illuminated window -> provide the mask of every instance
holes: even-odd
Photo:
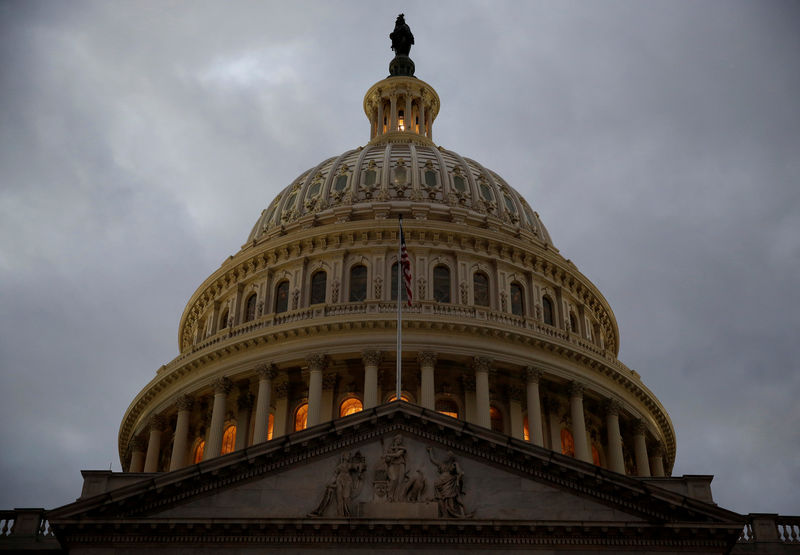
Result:
[[[270,412],[268,419],[268,424],[267,439],[268,441],[272,439],[273,438],[274,428],[274,415]]]
[[[476,272],[473,276],[473,282],[474,304],[480,306],[489,306],[489,279],[483,272]]]
[[[229,312],[226,308],[226,310],[224,310],[220,319],[219,329],[224,329],[228,327],[228,320]]]
[[[295,418],[294,431],[306,429],[307,425],[308,407],[308,403],[303,403],[296,409],[295,414]]]
[[[440,413],[449,416],[453,418],[458,418],[459,415],[458,410],[458,406],[454,400],[446,398],[436,399],[435,406],[435,410]]]
[[[318,271],[313,274],[311,280],[311,287],[310,304],[324,303],[326,296],[326,285],[327,275],[325,271]]]
[[[405,111],[401,110],[398,113],[398,128],[401,132],[405,130],[405,121],[404,112]]]
[[[593,464],[599,466],[601,465],[599,452],[597,448],[593,443],[591,447],[591,448]]]
[[[363,265],[356,265],[350,269],[350,285],[349,302],[358,302],[366,300],[367,290],[367,268]]]
[[[574,457],[575,455],[574,441],[573,436],[571,432],[565,428],[561,430],[561,446],[562,454]]]
[[[553,304],[549,297],[544,296],[542,300],[543,312],[543,317],[544,323],[550,325],[554,325]]]
[[[284,280],[277,285],[276,290],[275,304],[275,308],[274,312],[277,314],[288,311],[289,281]]]
[[[499,432],[504,432],[503,421],[503,416],[501,411],[492,405],[490,408],[490,412],[491,430]]]
[[[245,322],[255,319],[256,314],[257,296],[254,292],[247,299],[245,306]]]
[[[202,461],[204,452],[205,442],[204,440],[200,440],[197,444],[194,450],[193,457],[193,463],[196,464]]]
[[[398,263],[393,263],[391,270],[391,300],[397,300],[398,274]],[[404,284],[401,287],[401,301],[407,301],[407,292]]]
[[[229,453],[233,451],[235,447],[236,431],[236,426],[230,424],[225,430],[223,436],[221,451],[222,455]]]
[[[523,421],[523,436],[524,440],[529,441],[530,441],[530,438],[529,423],[527,415],[525,415]]]
[[[400,400],[404,402],[412,402],[410,398],[407,394],[403,393],[401,393]],[[389,400],[389,402],[393,402],[397,400],[397,396],[393,394]]]
[[[450,271],[448,267],[443,265],[438,265],[434,268],[433,279],[433,286],[434,300],[443,303],[451,303],[451,294]]]
[[[511,305],[512,314],[520,316],[524,316],[524,307],[523,290],[521,286],[517,283],[512,283],[510,287],[510,291]]]
[[[354,397],[351,397],[346,399],[341,403],[340,408],[340,417],[344,417],[349,415],[354,414],[363,410],[363,406],[362,402],[358,399]]]

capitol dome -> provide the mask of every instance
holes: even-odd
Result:
[[[638,476],[669,476],[675,459],[675,433],[667,412],[637,373],[618,361],[619,332],[614,314],[600,291],[555,248],[538,214],[524,198],[496,172],[433,142],[433,124],[441,103],[433,87],[414,76],[414,67],[393,62],[390,75],[367,90],[363,106],[370,124],[367,144],[327,159],[301,173],[260,213],[243,247],[199,286],[188,302],[179,323],[179,356],[160,368],[125,412],[119,434],[119,455],[126,472],[158,472],[177,469],[315,427],[330,424],[396,400],[398,388],[403,402],[620,473]],[[411,264],[411,303],[402,303],[401,384],[396,384],[398,307],[398,278],[399,216],[402,220]]]

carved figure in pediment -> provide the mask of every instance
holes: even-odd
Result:
[[[404,481],[406,477],[407,450],[403,442],[402,436],[396,435],[382,457],[382,459],[386,467],[386,472],[388,481],[387,488],[387,497],[389,501],[399,502],[405,500],[405,486]]]
[[[358,452],[343,454],[334,471],[334,475],[327,485],[321,501],[316,509],[309,514],[310,517],[322,517],[330,503],[335,499],[337,516],[344,517],[353,516],[352,501],[359,494],[363,480],[363,476],[366,470],[366,461],[364,456]]]
[[[437,469],[437,477],[434,483],[435,499],[439,504],[439,517],[468,518],[473,515],[466,513],[461,497],[464,493],[463,473],[452,452],[448,451],[446,457],[440,461],[433,456],[432,448],[428,446],[427,450],[430,460]]]
[[[425,490],[426,482],[422,472],[419,468],[413,476],[408,478],[405,483],[404,493],[404,497],[407,502],[412,502],[414,503],[422,501],[421,497]]]

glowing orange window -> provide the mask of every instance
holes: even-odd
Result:
[[[500,410],[493,406],[490,406],[490,416],[491,428],[493,431],[502,432],[504,431],[503,424],[503,416]]]
[[[236,431],[236,426],[232,425],[226,428],[224,432],[221,450],[222,455],[229,453],[233,451],[235,447]]]
[[[599,452],[596,446],[593,444],[591,447],[592,457],[593,463],[598,466],[600,466],[601,465]]]
[[[201,440],[196,446],[194,451],[193,458],[193,463],[196,464],[202,461],[204,450],[205,445],[205,441]]]
[[[570,431],[566,429],[561,429],[561,444],[562,454],[574,457],[575,455],[574,441],[573,436]]]
[[[438,399],[435,404],[435,410],[440,413],[449,416],[453,418],[458,418],[458,406],[452,399]]]
[[[524,440],[529,441],[530,441],[529,424],[528,418],[526,414],[523,420],[523,434]]]
[[[268,418],[268,423],[267,440],[271,440],[273,437],[274,419],[274,415],[271,413]]]
[[[306,429],[307,425],[308,408],[308,404],[304,403],[298,407],[295,413],[295,420],[294,431]]]
[[[340,417],[344,417],[349,415],[354,414],[363,410],[363,406],[362,402],[358,399],[354,397],[351,397],[346,399],[341,403],[340,408]]]

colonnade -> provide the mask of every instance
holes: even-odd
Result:
[[[275,395],[274,438],[289,430],[287,383],[282,383],[275,387],[273,383],[278,374],[272,365],[260,364],[255,368],[258,381],[254,407],[249,385],[242,385],[238,405],[236,449],[246,448],[250,415],[254,417],[252,444],[267,441],[268,420]],[[522,437],[522,397],[527,401],[528,440],[535,445],[545,448],[545,414],[549,423],[550,448],[559,450],[561,423],[564,419],[559,410],[543,402],[539,385],[544,374],[541,369],[530,366],[522,369],[520,377],[525,383],[524,391],[519,387],[509,396],[511,435]],[[464,376],[464,416],[467,421],[491,429],[492,392],[489,377],[496,373],[491,358],[475,357],[472,362],[472,373]],[[330,418],[333,408],[332,391],[336,376],[325,373],[328,360],[324,354],[316,353],[306,357],[307,370],[303,373],[308,389],[307,427],[314,426]],[[165,423],[163,415],[155,415],[149,422],[146,433],[133,438],[130,472],[157,472]],[[585,385],[577,381],[568,383],[569,417],[575,458],[591,464],[593,459],[584,410]],[[227,398],[234,385],[230,379],[222,376],[213,382],[213,400],[208,436],[203,455],[204,460],[220,455],[227,412]],[[659,445],[648,451],[647,428],[642,420],[634,420],[632,440],[636,476],[664,476],[663,448]],[[606,467],[618,473],[626,473],[620,422],[621,403],[610,398],[603,405],[606,433]],[[172,452],[168,467],[171,472],[187,465],[191,411],[194,405],[192,397],[184,394],[176,398],[177,417],[174,429]],[[436,410],[435,370],[438,354],[422,350],[416,354],[419,367],[419,405],[430,410]],[[367,350],[362,353],[364,372],[362,405],[365,410],[379,405],[379,369],[382,353],[376,350]]]

